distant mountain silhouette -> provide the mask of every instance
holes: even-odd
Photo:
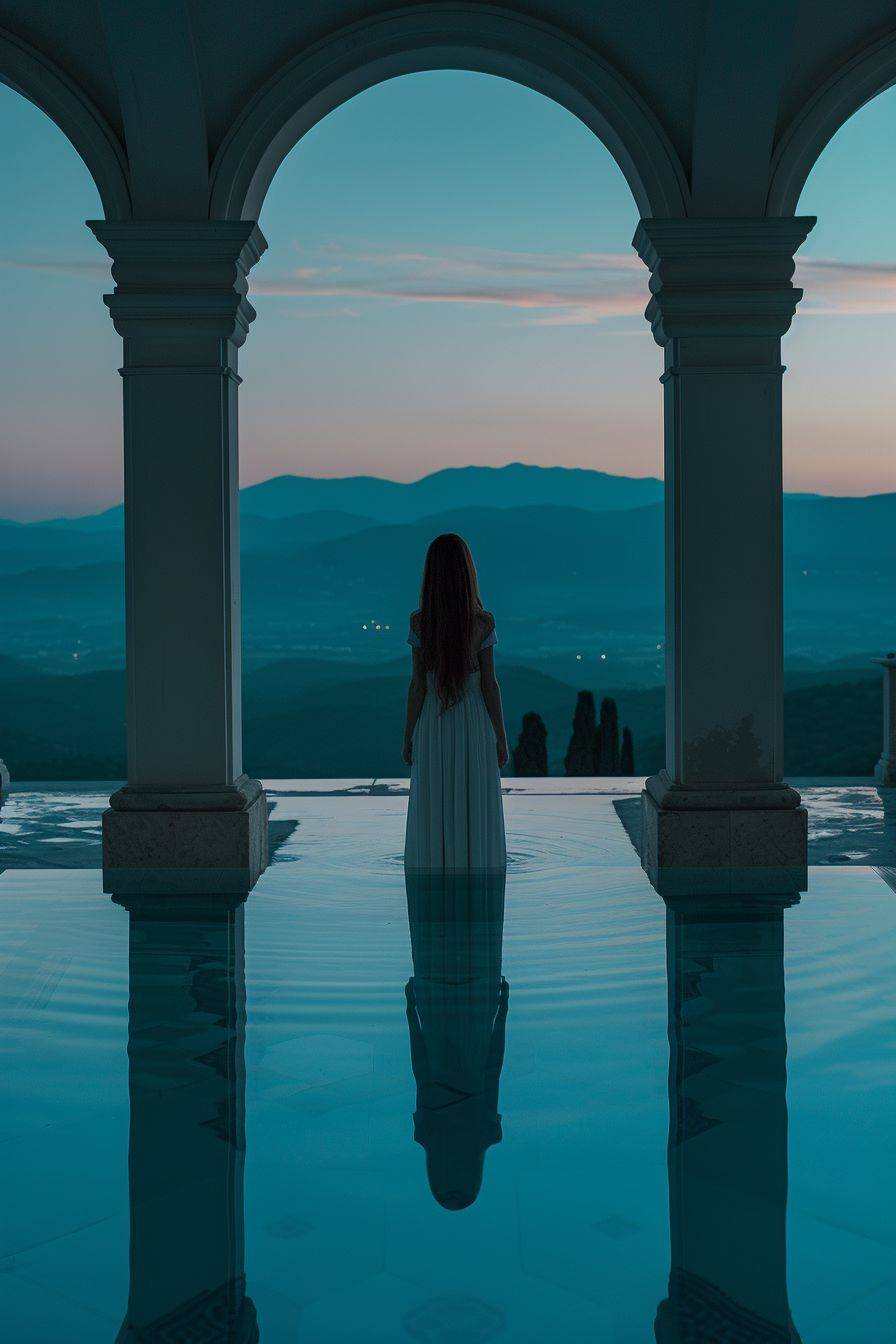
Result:
[[[344,537],[378,525],[375,518],[338,510],[327,510],[275,517],[267,517],[249,513],[241,512],[240,529],[241,551],[245,552],[266,553],[284,551],[297,551],[325,541]]]
[[[465,507],[512,508],[541,504],[567,505],[598,512],[638,507],[663,500],[663,483],[660,479],[629,477],[588,469],[537,466],[517,463],[498,468],[473,466],[440,470],[408,484],[370,476],[322,478],[285,474],[240,490],[242,516],[275,519],[317,513],[360,515],[360,522],[410,522],[431,514]],[[77,518],[58,518],[31,524],[8,524],[16,528],[90,532],[120,530],[123,522],[122,504],[99,513]]]
[[[119,504],[99,513],[75,517],[59,517],[27,525],[28,527],[57,528],[67,531],[85,531],[119,530],[123,527],[124,509],[123,504]]]
[[[566,505],[599,512],[636,507],[663,499],[663,482],[654,478],[633,478],[584,469],[548,468],[517,463],[498,468],[473,466],[442,470],[411,483],[397,483],[372,477],[322,479],[296,476],[281,476],[242,490],[243,511],[273,517],[335,508],[367,515],[386,522],[407,522],[452,509],[478,507],[507,509],[540,504]]]
[[[107,561],[120,561],[123,555],[122,517],[117,527],[78,526],[83,520],[66,520],[66,525],[52,523],[23,525],[0,520],[0,573],[11,574],[48,566],[69,567]]]
[[[247,669],[276,658],[335,659],[368,668],[406,655],[406,615],[415,604],[425,546],[440,531],[459,531],[473,546],[487,603],[499,613],[500,654],[565,680],[603,660],[615,684],[649,686],[663,679],[663,483],[590,471],[516,465],[448,469],[407,485],[368,477],[324,480],[294,476],[280,477],[242,491],[241,526],[244,648]],[[863,498],[787,495],[784,508],[785,650],[790,667],[801,658],[814,685],[818,663],[845,656],[851,669],[860,650],[879,650],[894,643],[893,611],[896,607],[896,493]],[[0,610],[7,654],[52,671],[107,668],[123,662],[122,512],[120,506],[90,517],[26,525],[0,522]]]
[[[592,661],[606,651],[611,676],[622,677],[626,658],[641,668],[628,684],[656,684],[662,679],[663,603],[663,510],[660,504],[603,512],[541,503],[514,508],[465,507],[400,524],[371,522],[370,516],[333,510],[269,519],[245,512],[242,519],[243,629],[248,660],[301,656],[365,661],[397,658],[405,653],[407,613],[415,606],[422,562],[429,540],[440,531],[460,531],[472,544],[488,605],[498,612],[502,655],[571,674],[576,653]],[[786,498],[784,541],[786,650],[817,663],[892,644],[896,603],[896,494],[860,498]],[[0,525],[0,568],[15,579],[0,586],[0,616],[6,632],[6,652],[15,657],[79,661],[82,666],[107,666],[122,658],[123,580],[120,533]]]

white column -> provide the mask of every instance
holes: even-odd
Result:
[[[154,891],[247,891],[267,862],[267,806],[259,782],[244,775],[241,758],[237,391],[237,353],[255,313],[246,298],[248,272],[266,245],[254,222],[90,223],[112,258],[116,289],[105,299],[123,343],[128,755],[128,783],[113,798],[104,819],[104,868],[107,889],[123,894]]]
[[[789,328],[801,291],[793,286],[794,253],[814,223],[812,219],[643,219],[633,244],[651,271],[651,300],[645,313],[664,352],[666,547],[666,768],[648,781],[643,797],[643,861],[649,875],[664,891],[793,890],[802,884],[806,862],[806,816],[797,793],[783,782],[781,337]]]
[[[875,768],[875,777],[880,788],[896,788],[896,652],[890,652],[883,658],[873,660],[883,668],[883,747],[881,756]]]

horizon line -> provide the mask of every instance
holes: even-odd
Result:
[[[640,476],[606,471],[600,468],[568,466],[557,464],[546,466],[542,464],[513,460],[497,465],[472,462],[440,468],[407,481],[365,473],[354,473],[342,476],[332,475],[319,475],[297,472],[283,472],[239,486],[239,494],[276,482],[292,480],[331,482],[374,482],[404,488],[411,488],[435,477],[473,470],[491,473],[501,472],[513,468],[521,468],[528,471],[589,474],[614,480],[664,486],[664,477],[649,475]],[[56,514],[25,521],[13,518],[0,518],[0,523],[20,527],[32,527],[64,522],[78,522],[112,513],[123,508],[123,499],[100,509],[79,514],[65,515]],[[784,498],[847,500],[865,500],[893,495],[896,491],[874,491],[857,495],[830,494],[823,491],[783,490]],[[469,504],[458,507],[503,507],[499,505],[481,505]],[[530,506],[514,505],[507,507],[539,507],[537,502]],[[321,510],[303,510],[312,513]]]

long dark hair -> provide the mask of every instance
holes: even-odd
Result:
[[[471,552],[463,539],[454,533],[437,536],[428,548],[422,579],[419,616],[419,631],[425,668],[434,675],[436,689],[445,710],[460,700],[470,668],[469,664],[475,625],[483,608],[479,592],[477,575]]]

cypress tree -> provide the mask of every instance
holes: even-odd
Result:
[[[540,715],[534,712],[524,714],[522,728],[517,745],[513,752],[513,769],[516,777],[542,777],[548,775],[547,747],[547,733],[545,724]]]
[[[594,776],[597,772],[597,764],[595,756],[596,712],[593,693],[589,691],[579,691],[577,698],[572,733],[564,763],[566,776]]]

